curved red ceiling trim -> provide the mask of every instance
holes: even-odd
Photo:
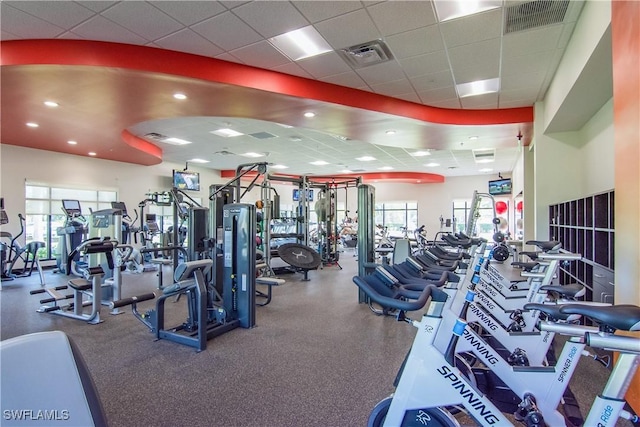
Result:
[[[334,176],[308,176],[307,179],[312,182],[319,183],[330,183],[332,179],[341,180],[348,178],[362,178],[363,182],[367,183],[379,181],[389,182],[421,184],[434,183],[444,183],[445,177],[441,175],[429,173],[411,172],[385,172],[381,173],[375,172],[369,172],[358,174],[338,174]],[[220,173],[221,178],[236,178],[236,170],[221,170]],[[255,178],[257,172],[251,171],[244,175],[242,179],[248,180]],[[284,174],[276,174],[288,178],[299,178],[301,176]]]
[[[163,153],[161,148],[145,140],[134,135],[125,129],[121,132],[121,136],[124,142],[128,145],[138,150],[157,158],[158,160],[157,164],[162,163],[162,155]]]
[[[533,107],[487,110],[468,110],[446,109],[427,106],[368,92],[239,64],[196,55],[150,47],[98,41],[56,40],[16,40],[0,42],[1,62],[2,66],[15,65],[41,64],[101,66],[170,74],[251,88],[390,114],[438,124],[465,125],[490,125],[529,122],[533,122]]]

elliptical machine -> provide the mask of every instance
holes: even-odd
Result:
[[[25,218],[22,214],[18,214],[20,225],[20,232],[15,236],[8,232],[0,231],[0,238],[5,239],[5,242],[0,242],[1,276],[1,281],[9,281],[17,278],[30,276],[35,268],[37,268],[40,276],[40,285],[45,286],[44,275],[39,261],[38,250],[44,247],[46,243],[39,241],[34,241],[22,246],[18,243],[18,239],[25,233]],[[4,199],[0,199],[0,226],[9,223],[8,215],[4,209]],[[18,262],[23,263],[19,273],[14,272]]]

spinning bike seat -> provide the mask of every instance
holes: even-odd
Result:
[[[546,252],[551,250],[555,250],[559,249],[562,245],[561,242],[555,241],[544,241],[534,240],[530,240],[525,243],[528,245],[534,245],[539,247],[544,251]]]
[[[561,313],[560,309],[563,305],[554,304],[528,303],[522,307],[526,310],[536,310],[546,314],[550,319],[557,320],[566,320],[572,315]]]
[[[515,267],[518,267],[524,270],[529,272],[534,268],[538,266],[540,264],[537,262],[522,262],[516,261],[511,263],[511,265]]]
[[[561,295],[571,298],[575,298],[584,295],[584,286],[577,284],[568,284],[566,285],[547,285],[540,287],[540,291],[548,291],[555,292]]]
[[[596,321],[597,323],[621,330],[630,331],[640,331],[640,307],[632,305],[597,306],[577,304],[567,304],[561,306],[560,311],[563,314],[580,314]]]

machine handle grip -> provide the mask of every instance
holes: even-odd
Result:
[[[118,308],[129,305],[144,301],[151,300],[155,298],[155,293],[148,293],[144,294],[114,301],[109,305],[111,309]]]

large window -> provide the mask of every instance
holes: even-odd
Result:
[[[491,199],[487,198],[482,198],[480,204],[477,214],[478,215],[475,230],[476,235],[487,239],[491,241],[494,231],[494,223],[493,225],[494,212]],[[470,211],[471,211],[471,200],[453,200],[453,216],[455,223],[455,232],[466,232],[466,227]]]
[[[117,192],[109,190],[92,190],[73,188],[54,187],[41,184],[25,184],[25,213],[26,225],[25,236],[26,242],[37,241],[45,242],[46,246],[39,251],[41,260],[54,259],[58,253],[59,236],[56,231],[58,227],[64,226],[65,216],[62,209],[62,199],[80,200],[83,215],[89,216],[91,210],[107,209],[111,207],[111,202],[117,200]]]
[[[417,202],[413,201],[409,202],[400,202],[376,203],[375,210],[375,221],[376,225],[386,227],[389,233],[389,237],[400,238],[404,237],[406,229],[409,237],[413,237],[413,232],[418,226],[418,211]]]

